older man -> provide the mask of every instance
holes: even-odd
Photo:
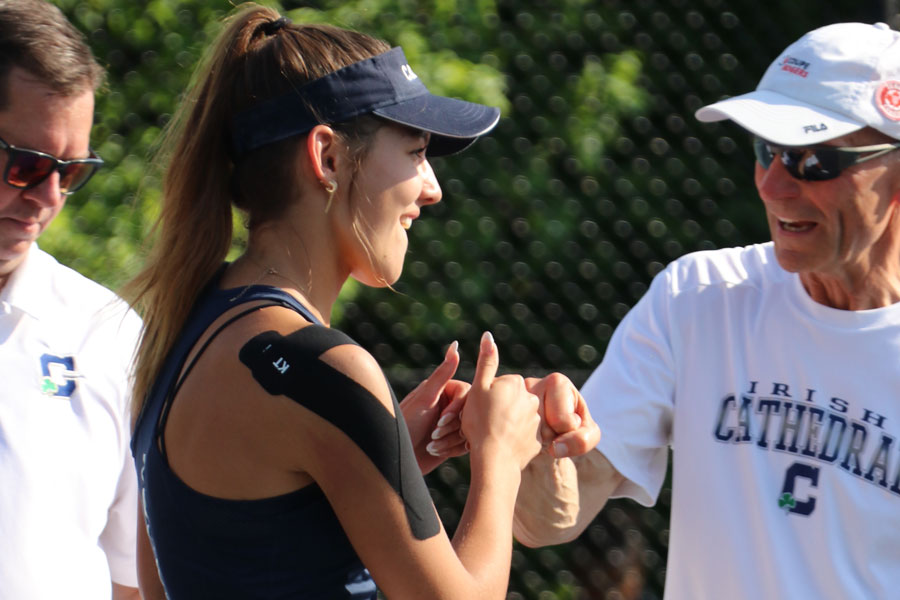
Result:
[[[741,598],[893,598],[900,588],[900,265],[900,35],[883,24],[843,23],[815,29],[787,48],[770,66],[755,91],[699,109],[700,121],[732,120],[755,136],[755,182],[769,220],[772,243],[691,254],[668,265],[617,329],[603,361],[581,390],[605,434],[595,450],[571,463],[542,458],[530,466],[519,495],[516,535],[531,545],[563,542],[582,532],[610,497],[628,496],[647,506],[655,502],[665,477],[670,446],[673,466],[671,533],[666,585],[666,599]],[[562,415],[547,414],[548,423],[556,425]]]
[[[62,209],[66,196],[84,185],[101,162],[88,147],[94,108],[94,92],[103,75],[82,37],[54,6],[39,0],[0,0],[0,299],[0,579],[0,600],[137,598],[135,558],[136,482],[128,448],[127,373],[140,321],[124,309],[112,293],[63,266],[38,248],[35,241]]]

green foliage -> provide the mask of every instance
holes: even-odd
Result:
[[[567,134],[572,141],[573,153],[588,172],[594,172],[604,155],[605,144],[614,139],[619,131],[616,115],[637,113],[646,105],[646,95],[636,84],[640,74],[641,62],[639,55],[631,50],[617,55],[605,56],[605,64],[594,58],[585,61],[584,67],[573,94],[572,111],[567,120]]]
[[[516,355],[506,358],[519,369],[539,369],[546,359],[543,347],[552,346],[548,328],[532,321],[541,308],[512,300],[513,295],[526,301],[545,285],[534,281],[529,259],[541,261],[557,255],[577,236],[583,217],[575,198],[583,179],[592,175],[607,148],[621,135],[620,121],[647,106],[647,96],[638,83],[642,65],[639,51],[595,54],[581,52],[584,39],[610,18],[571,2],[558,9],[511,10],[508,3],[462,1],[437,3],[379,1],[322,3],[317,11],[302,9],[290,12],[294,19],[322,20],[365,30],[402,45],[420,77],[436,92],[500,106],[505,116],[497,130],[461,156],[433,161],[444,186],[444,203],[428,210],[412,229],[406,272],[396,287],[401,294],[385,298],[385,291],[360,288],[335,322],[363,339],[397,379],[424,375],[452,339],[459,339],[469,360],[481,331],[492,328],[503,346],[511,346]],[[575,356],[585,363],[596,359],[589,330],[577,332],[572,329]],[[496,310],[497,306],[514,306],[516,315]],[[514,252],[523,255],[519,261],[510,260]],[[463,370],[472,368],[471,361],[464,361]],[[367,310],[371,306],[386,307],[379,311]]]
[[[468,210],[455,211],[449,222],[442,211],[417,223],[411,241],[411,258],[424,255],[432,266],[413,260],[398,294],[386,299],[383,291],[347,286],[342,301],[359,300],[360,306],[338,306],[334,321],[340,325],[345,314],[355,319],[360,307],[388,301],[399,323],[385,323],[400,333],[401,347],[414,339],[429,341],[413,364],[390,350],[391,344],[381,344],[381,358],[398,370],[433,363],[450,338],[477,338],[475,330],[499,325],[499,315],[489,307],[498,301],[493,287],[498,277],[512,279],[523,292],[530,285],[504,268],[499,274],[483,266],[481,258],[510,243],[509,221],[526,226],[541,241],[533,248],[551,256],[577,232],[580,211],[548,211],[533,199],[555,197],[563,187],[579,187],[578,178],[594,170],[605,148],[619,136],[619,120],[645,106],[646,95],[637,84],[642,64],[637,52],[567,57],[551,53],[550,71],[532,59],[533,41],[520,31],[537,32],[536,23],[548,24],[538,32],[546,46],[566,45],[576,27],[595,27],[598,20],[571,7],[565,14],[513,12],[486,0],[431,2],[384,0],[360,0],[353,2],[321,2],[313,7],[283,6],[295,22],[326,22],[363,30],[403,46],[415,70],[434,92],[498,106],[503,110],[504,123],[494,138],[463,155],[479,168],[459,168],[461,158],[435,161],[439,176],[456,177],[445,185],[445,204],[465,202]],[[151,160],[159,134],[171,115],[203,49],[231,7],[227,2],[157,0],[144,4],[110,0],[60,1],[60,5],[86,34],[99,60],[108,68],[108,84],[98,95],[94,144],[108,165],[71,203],[42,239],[42,245],[69,265],[115,288],[136,271],[158,210],[160,177]],[[445,293],[445,278],[457,272],[465,274],[458,287],[462,294]],[[549,94],[546,98],[521,87],[520,73]],[[467,196],[481,186],[484,206]],[[244,239],[238,238],[232,256],[238,253]],[[561,163],[566,160],[577,163],[573,169]],[[512,148],[512,158],[500,148]]]
[[[217,19],[229,10],[228,2],[157,0],[143,3],[108,0],[61,0],[57,3],[85,34],[100,63],[107,68],[107,84],[98,92],[93,142],[98,153],[107,163],[83,191],[71,197],[66,208],[41,238],[41,245],[65,263],[114,288],[128,279],[140,265],[143,243],[156,216],[159,197],[159,177],[149,162],[157,139],[187,84],[192,69]]]
[[[308,7],[292,9],[290,1],[285,3],[286,13],[296,22],[327,23],[366,32],[386,40],[393,45],[402,46],[407,57],[419,76],[434,93],[462,98],[508,109],[502,72],[488,65],[475,63],[471,57],[478,58],[477,54],[465,52],[486,29],[485,22],[490,22],[489,16],[497,13],[493,2],[482,0],[478,2],[449,0],[435,3],[431,2],[384,0],[358,0],[348,2],[332,1],[320,2],[317,9]]]

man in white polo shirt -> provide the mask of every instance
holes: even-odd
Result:
[[[585,529],[609,497],[630,497],[647,506],[654,503],[663,485],[671,447],[672,510],[665,592],[667,600],[737,599],[886,599],[900,596],[900,323],[900,34],[883,24],[838,23],[812,31],[787,48],[768,68],[756,90],[699,109],[700,121],[731,120],[754,136],[755,184],[769,222],[772,243],[689,254],[668,265],[617,328],[602,362],[581,390],[604,435],[595,450],[559,465],[544,456],[528,467],[518,496],[516,536],[531,545],[565,542]],[[551,427],[561,419],[547,412]]]
[[[110,291],[63,266],[36,246],[36,240],[63,207],[66,196],[85,184],[101,162],[89,148],[95,92],[103,74],[81,36],[56,7],[40,0],[0,0],[0,279],[0,587],[0,600],[138,598],[134,552],[136,524],[136,481],[129,452],[128,373],[140,321]]]

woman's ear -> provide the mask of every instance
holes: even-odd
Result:
[[[326,125],[317,125],[309,133],[307,139],[307,154],[315,176],[320,181],[324,183],[337,180],[338,170],[343,159],[341,152],[342,147],[334,130]]]

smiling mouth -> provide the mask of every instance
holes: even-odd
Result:
[[[25,218],[9,217],[2,217],[1,219],[20,229],[29,230],[40,227],[40,222],[36,219]]]
[[[811,221],[795,221],[782,219],[778,219],[779,227],[784,231],[796,233],[809,231],[816,227],[816,223]]]
[[[403,228],[408,230],[411,226],[413,221],[412,217],[405,216],[400,218],[400,223]]]

